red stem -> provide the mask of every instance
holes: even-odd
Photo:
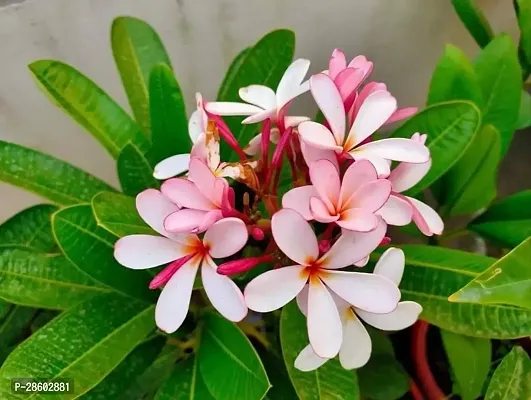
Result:
[[[208,117],[213,120],[216,124],[219,130],[220,135],[225,141],[238,155],[241,160],[247,159],[246,155],[243,151],[238,142],[224,121],[220,116],[208,113],[207,112]]]
[[[418,386],[415,381],[411,378],[410,379],[410,393],[414,400],[424,400],[424,397]]]
[[[282,163],[282,155],[285,148],[287,144],[292,132],[292,128],[289,128],[285,131],[284,131],[276,147],[272,157],[271,163],[271,167],[268,172],[265,183],[265,188],[268,188],[272,178],[273,173],[275,173],[277,169],[280,171]]]
[[[262,155],[261,153],[262,169],[262,176],[266,177],[268,173],[269,163],[268,164],[269,158],[270,134],[271,134],[271,122],[268,118],[263,124],[261,140],[261,147]]]

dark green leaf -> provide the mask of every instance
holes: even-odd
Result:
[[[72,67],[59,61],[49,60],[41,60],[30,63],[29,68],[46,94],[50,96],[56,105],[68,114],[97,139],[113,157],[117,158],[124,146],[130,141],[143,139],[139,127],[115,101],[91,80]],[[148,142],[145,138],[142,143],[147,148]]]
[[[280,345],[278,347],[278,354],[276,347],[272,352],[272,348],[265,349],[262,347],[258,347],[257,350],[266,370],[269,379],[272,386],[267,393],[264,399],[267,400],[297,400],[298,398],[286,368],[281,352]]]
[[[148,274],[143,271],[136,271],[125,268],[116,262],[113,255],[114,242],[117,238],[104,229],[98,226],[91,209],[90,205],[79,205],[63,209],[56,213],[52,219],[53,230],[58,244],[68,259],[82,271],[95,280],[124,294],[141,299],[153,300],[156,294],[148,289]]]
[[[37,315],[32,321],[30,328],[31,332],[33,333],[44,326],[45,325],[60,314],[61,311],[53,310],[41,310]]]
[[[521,96],[520,107],[516,127],[517,130],[521,130],[531,126],[531,95],[527,91],[523,90]]]
[[[23,337],[23,330],[27,328],[31,321],[34,317],[38,310],[34,308],[15,306],[0,324],[0,347],[5,347],[14,344],[15,340],[19,339]]]
[[[452,4],[459,17],[471,35],[480,47],[484,47],[493,39],[494,35],[493,31],[485,16],[474,0],[452,0]]]
[[[1,299],[0,300],[0,322],[4,319],[11,310],[13,306],[14,305]]]
[[[531,1],[527,0],[514,0],[515,9],[516,11],[518,24],[520,32],[520,38],[519,49],[524,59],[523,62],[523,66],[526,70],[531,67]]]
[[[117,161],[118,177],[123,191],[126,195],[135,196],[142,191],[148,188],[159,188],[161,183],[153,177],[153,170],[149,162],[144,154],[134,144],[130,143],[124,147],[123,151],[120,154]]]
[[[510,353],[505,357],[496,369],[489,385],[485,396],[485,400],[504,400],[529,399],[531,396],[531,361],[525,351],[520,347],[514,347]]]

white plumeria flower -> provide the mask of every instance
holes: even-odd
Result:
[[[158,274],[150,284],[150,288],[156,288],[165,285],[160,295],[156,306],[155,315],[157,326],[168,334],[176,331],[182,324],[187,314],[196,275],[200,265],[203,288],[215,308],[226,318],[232,321],[241,321],[247,314],[248,310],[240,290],[235,283],[226,276],[216,273],[217,266],[213,259],[229,257],[243,248],[248,238],[248,233],[244,223],[236,218],[226,218],[215,223],[206,231],[202,239],[192,234],[171,234],[164,229],[164,218],[180,209],[157,190],[149,189],[137,195],[136,203],[139,214],[146,223],[162,236],[140,234],[127,236],[116,241],[114,256],[119,263],[131,269],[146,269],[170,263],[163,271]]]
[[[360,320],[361,319],[373,327],[386,331],[397,331],[407,328],[416,322],[422,310],[422,306],[416,302],[408,301],[399,302],[395,310],[387,314],[373,313],[352,306],[339,297],[333,296],[340,314],[343,327],[343,339],[339,353],[339,360],[343,368],[348,369],[360,368],[369,361],[372,348],[370,336]],[[402,278],[405,264],[404,254],[402,250],[394,248],[389,248],[381,256],[374,270],[374,274],[385,276],[398,286]],[[301,352],[295,361],[295,367],[302,371],[310,371],[318,368],[328,360],[317,355],[312,346],[308,345]],[[308,289],[306,288],[297,298],[297,304],[304,315],[308,316]]]
[[[212,114],[224,116],[249,116],[242,123],[247,124],[260,122],[269,119],[274,123],[277,123],[279,119],[284,117],[284,123],[285,127],[297,126],[300,122],[310,120],[306,117],[285,117],[285,108],[295,98],[309,90],[309,85],[308,81],[303,82],[310,65],[310,61],[305,59],[297,59],[288,67],[281,79],[277,87],[276,93],[269,87],[261,85],[252,85],[239,89],[239,97],[247,103],[229,102],[210,102],[206,105],[206,109]]]
[[[386,226],[381,218],[377,228],[367,233],[354,232],[342,235],[333,245],[327,253],[320,257],[318,241],[309,223],[296,211],[289,209],[282,209],[273,216],[271,225],[273,237],[280,250],[293,261],[294,265],[274,269],[258,276],[247,285],[244,291],[245,302],[250,309],[259,312],[269,312],[280,308],[296,297],[309,282],[308,309],[308,331],[310,342],[316,353],[322,358],[334,358],[340,350],[343,335],[340,316],[332,296],[332,292],[359,308],[369,312],[386,313],[393,311],[396,307],[400,298],[400,293],[395,283],[383,276],[367,273],[338,271],[338,269],[351,265],[367,256],[379,245],[385,234]]]

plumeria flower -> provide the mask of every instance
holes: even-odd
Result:
[[[386,331],[396,331],[404,329],[414,324],[422,311],[422,306],[416,302],[408,301],[399,302],[395,310],[386,314],[379,314],[368,312],[352,306],[337,296],[333,296],[341,317],[343,332],[343,340],[339,354],[339,360],[343,368],[348,369],[360,368],[369,361],[372,348],[370,336],[359,319],[376,328]],[[398,286],[402,278],[405,263],[403,250],[390,247],[380,258],[374,269],[374,273],[388,278]],[[317,355],[312,346],[308,345],[301,352],[295,361],[295,368],[304,371],[316,370],[328,360]],[[297,304],[304,315],[308,316],[308,287],[297,298]]]
[[[250,140],[247,146],[243,149],[246,154],[251,156],[255,156],[261,153],[261,143],[262,137],[262,133],[259,133]],[[274,144],[278,144],[280,137],[280,130],[276,127],[272,127],[270,131],[270,142]]]
[[[239,97],[247,103],[229,102],[209,102],[206,106],[207,111],[215,115],[230,116],[249,116],[242,123],[247,124],[260,122],[269,119],[278,125],[279,121],[283,124],[284,128],[296,126],[302,121],[310,120],[306,117],[285,117],[286,108],[292,100],[309,90],[309,85],[308,81],[303,82],[305,76],[310,66],[310,61],[305,59],[297,59],[286,70],[277,87],[276,94],[271,88],[261,85],[250,85],[239,90]]]
[[[400,194],[414,186],[427,174],[431,166],[431,158],[427,162],[420,164],[401,163],[393,170],[388,178],[392,185],[392,191],[388,201],[377,213],[382,216],[388,224],[397,225],[406,225],[412,219],[422,233],[427,236],[440,235],[444,229],[444,222],[435,210],[426,204],[414,198]],[[424,144],[428,136],[416,133],[412,136],[411,140]]]
[[[371,232],[362,234],[354,232],[342,235],[323,256],[319,257],[318,241],[309,223],[296,211],[288,209],[282,209],[272,216],[272,235],[279,249],[293,261],[293,265],[270,270],[253,279],[245,288],[244,295],[247,306],[252,310],[259,312],[269,312],[280,308],[296,297],[309,282],[308,309],[308,331],[310,342],[317,355],[326,358],[335,357],[339,351],[343,336],[340,316],[331,294],[333,292],[346,301],[368,312],[387,313],[395,309],[401,295],[395,283],[385,277],[367,273],[337,271],[369,255],[379,245],[385,234],[386,226],[382,219],[377,228]]]
[[[347,153],[356,160],[367,159],[375,166],[379,176],[388,176],[390,172],[389,160],[401,161],[413,163],[425,163],[429,158],[429,151],[423,144],[409,139],[399,138],[389,138],[367,143],[363,143],[386,122],[396,109],[396,100],[387,90],[379,90],[372,93],[366,98],[360,107],[349,131],[346,136],[346,117],[340,93],[329,76],[322,74],[316,74],[310,80],[310,88],[314,98],[329,124],[330,128],[312,121],[307,121],[300,124],[298,128],[301,140],[306,144],[319,150],[320,158],[330,159],[330,151],[338,154]]]
[[[245,317],[248,311],[241,292],[234,282],[216,272],[217,267],[213,259],[229,257],[243,248],[248,238],[247,230],[243,222],[236,218],[227,218],[217,222],[208,229],[202,239],[192,234],[172,234],[164,228],[164,219],[179,209],[158,190],[148,189],[137,196],[136,203],[137,209],[143,220],[161,236],[139,234],[126,236],[116,242],[114,256],[119,263],[131,269],[146,269],[169,263],[149,284],[152,289],[164,286],[156,306],[155,317],[158,328],[168,333],[176,331],[182,324],[187,314],[196,275],[200,265],[203,288],[215,308],[226,318],[232,321],[240,321]]]
[[[376,171],[372,164],[366,160],[362,160],[352,163],[346,171],[342,181],[336,166],[327,160],[320,160],[312,163],[309,169],[312,185],[298,187],[291,190],[285,194],[282,200],[283,207],[297,210],[306,220],[316,220],[323,223],[330,223],[334,222],[342,228],[354,231],[367,232],[376,228],[378,224],[378,218],[374,213],[385,204],[391,194],[391,183],[385,179],[378,179]]]

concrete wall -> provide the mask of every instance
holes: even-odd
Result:
[[[213,97],[228,65],[240,49],[254,42],[269,30],[281,27],[293,29],[297,35],[297,56],[312,59],[312,71],[322,71],[332,50],[337,46],[351,55],[364,54],[376,63],[373,78],[387,82],[401,105],[423,105],[432,70],[446,43],[453,43],[473,55],[477,48],[458,20],[448,0],[171,0],[0,0],[0,138],[36,148],[66,160],[116,185],[117,181],[114,163],[96,142],[69,118],[56,108],[37,90],[25,65],[39,58],[59,59],[75,66],[98,83],[123,105],[127,105],[111,55],[109,35],[111,22],[118,15],[130,15],[144,19],[156,28],[166,45],[189,104],[193,103],[193,93],[200,90],[207,99]],[[510,0],[479,0],[496,30],[516,34],[516,26]],[[0,183],[0,221],[26,206],[38,202],[39,198]]]

